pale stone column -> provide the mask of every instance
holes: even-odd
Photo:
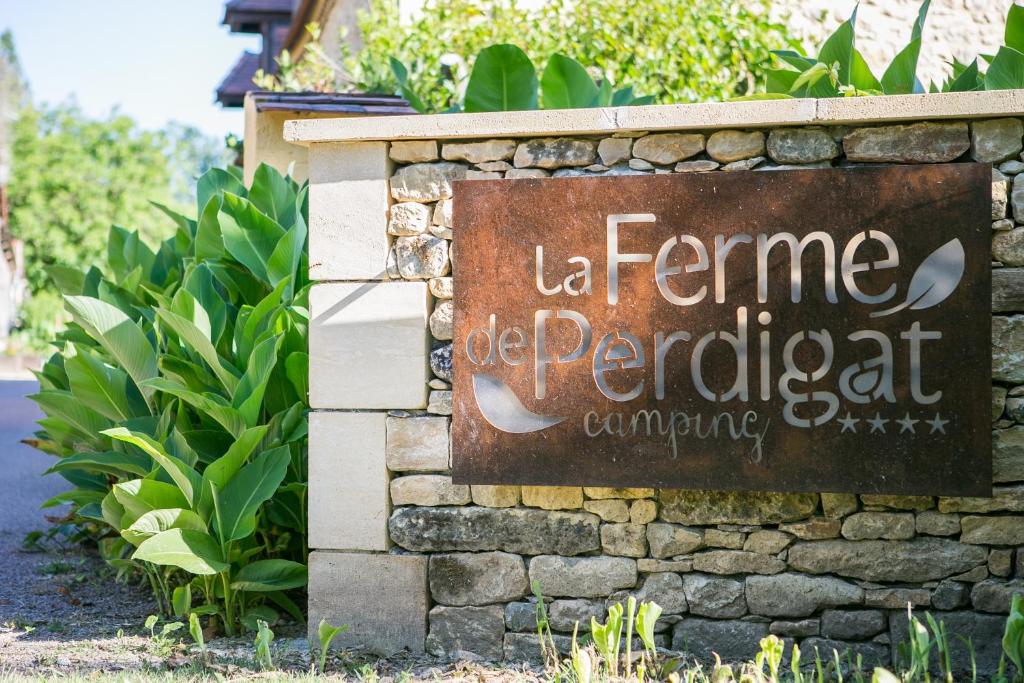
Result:
[[[424,650],[428,602],[425,557],[391,555],[388,531],[390,478],[386,463],[386,410],[426,408],[429,373],[428,317],[432,302],[426,282],[387,281],[389,185],[391,169],[386,142],[317,143],[310,146],[310,277],[319,282],[311,289],[309,340],[310,371],[309,472],[309,632],[313,639],[320,619],[350,627],[338,645],[360,645],[385,655],[404,648],[416,653]]]

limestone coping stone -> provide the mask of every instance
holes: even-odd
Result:
[[[454,139],[600,135],[626,131],[701,130],[809,125],[824,125],[1019,116],[1024,112],[1024,90],[995,91],[815,99],[787,99],[579,109],[296,120],[286,121],[284,128],[284,140],[302,145],[328,142],[423,139]]]

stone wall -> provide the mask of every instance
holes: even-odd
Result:
[[[558,646],[566,649],[576,620],[582,632],[613,603],[631,594],[665,607],[658,631],[661,645],[708,660],[714,650],[725,659],[752,658],[758,639],[770,632],[799,643],[804,652],[851,649],[869,663],[885,663],[906,631],[906,605],[932,610],[953,633],[972,638],[982,669],[994,668],[1011,593],[1024,591],[1024,267],[1024,165],[1021,155],[1024,125],[1016,118],[885,125],[615,133],[597,136],[330,143],[312,146],[333,161],[313,165],[311,269],[323,279],[343,279],[321,255],[377,259],[385,268],[366,267],[360,283],[319,284],[313,291],[311,388],[315,412],[311,428],[311,548],[310,624],[323,617],[353,625],[346,640],[384,651],[403,647],[445,657],[537,659],[532,581],[542,586]],[[873,163],[930,163],[975,160],[993,164],[993,359],[992,420],[995,469],[992,499],[838,494],[729,493],[674,490],[454,485],[450,476],[452,269],[459,265],[452,247],[451,180],[462,179],[752,171],[850,166]],[[352,205],[363,206],[384,187],[373,235],[361,230],[357,244],[339,239],[354,221]],[[389,559],[402,582],[367,580],[357,558]],[[360,384],[364,372],[378,378],[373,386]],[[346,380],[330,374],[342,362]],[[325,234],[317,220],[335,221]],[[371,549],[388,555],[353,555]],[[361,574],[351,588],[350,572]]]

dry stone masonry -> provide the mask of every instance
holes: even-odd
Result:
[[[385,418],[371,426],[373,443],[312,433],[311,456],[323,478],[312,478],[311,521],[320,550],[312,555],[310,624],[323,617],[352,624],[352,610],[375,612],[381,600],[407,609],[397,622],[372,624],[386,635],[351,629],[345,638],[380,649],[406,648],[439,656],[536,661],[534,581],[544,593],[557,645],[566,649],[576,621],[582,632],[613,603],[634,595],[666,608],[658,629],[659,645],[700,657],[749,658],[763,635],[774,633],[810,652],[850,649],[869,663],[887,663],[906,630],[906,605],[933,611],[953,634],[972,638],[981,668],[991,670],[998,660],[998,642],[1012,593],[1024,591],[1024,169],[1022,120],[1004,117],[854,126],[819,126],[665,132],[620,131],[603,136],[420,140],[348,144],[356,161],[369,150],[380,157],[357,191],[388,191],[388,215],[375,223],[388,246],[380,282],[363,286],[386,291],[400,281],[414,288],[415,316],[386,307],[367,319],[380,328],[374,337],[353,330],[351,320],[323,334],[363,334],[373,347],[343,371],[359,375],[368,366],[419,353],[426,375],[384,369],[391,382],[421,381],[418,399],[392,404]],[[562,487],[464,486],[452,484],[449,470],[452,363],[452,270],[459,267],[451,216],[452,180],[724,172],[974,160],[992,164],[993,292],[992,428],[995,466],[993,498],[724,492]],[[331,571],[335,558],[377,550],[416,576],[382,587],[371,597],[353,594],[348,575]],[[386,467],[388,482],[352,504],[327,505],[361,469]],[[332,197],[336,183],[313,174],[313,210],[347,210]],[[320,284],[327,293],[341,287],[312,313],[315,322],[358,294],[335,284]],[[386,526],[386,542],[370,547],[350,543],[348,528]],[[424,331],[419,348],[396,346],[393,333],[411,326]],[[365,409],[356,395],[320,409]],[[364,413],[321,413],[324,420]]]

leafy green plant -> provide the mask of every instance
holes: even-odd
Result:
[[[326,619],[321,619],[318,628],[319,651],[318,656],[318,670],[321,675],[325,672],[327,654],[331,643],[336,636],[347,631],[349,627],[346,625],[334,626],[327,622]]]
[[[271,651],[271,644],[274,638],[274,634],[266,622],[262,620],[257,620],[257,634],[254,641],[256,661],[265,672],[274,669]]]
[[[275,621],[281,609],[300,621],[302,613],[288,592],[306,585],[305,539],[308,282],[306,274],[306,191],[268,166],[258,168],[251,188],[244,187],[235,171],[212,169],[197,181],[197,219],[160,207],[176,223],[175,233],[152,251],[137,234],[115,226],[109,233],[106,268],[83,271],[56,265],[48,272],[62,292],[72,323],[53,341],[58,350],[39,372],[40,392],[33,397],[45,414],[34,445],[58,458],[49,471],[65,477],[75,488],[48,501],[48,505],[71,503],[75,520],[95,529],[101,554],[122,574],[140,570],[148,578],[162,613],[216,615],[228,635],[259,620]]]
[[[1004,45],[1000,46],[995,56],[986,59],[990,62],[987,73],[983,77],[984,89],[989,90],[1015,89],[1024,87],[1024,7],[1012,3],[1007,15],[1004,33]]]
[[[198,615],[194,613],[190,613],[188,617],[189,619],[189,633],[196,645],[200,648],[200,652],[204,663],[207,658],[207,653],[205,639]]]
[[[173,634],[185,626],[180,622],[174,621],[164,622],[159,632],[155,631],[159,621],[159,615],[149,615],[144,622],[144,627],[150,631],[150,638],[159,656],[166,656],[170,654],[177,642]]]
[[[477,55],[464,94],[464,102],[451,105],[447,111],[485,112],[620,106],[647,104],[654,101],[654,97],[636,97],[631,86],[614,90],[610,81],[602,79],[599,85],[580,63],[568,56],[558,53],[551,56],[539,80],[533,63],[523,49],[511,44],[496,44],[485,48]],[[389,61],[400,90],[414,108],[424,112],[427,106],[416,94],[409,80],[409,68],[392,56]]]
[[[1018,683],[1024,681],[1024,595],[1015,594],[1012,598],[1010,613],[1006,623],[1003,637],[1001,643],[1003,654],[1000,661],[999,672],[1000,677],[1005,677],[1005,662],[1006,658],[1013,662],[1016,669],[1014,681]]]

